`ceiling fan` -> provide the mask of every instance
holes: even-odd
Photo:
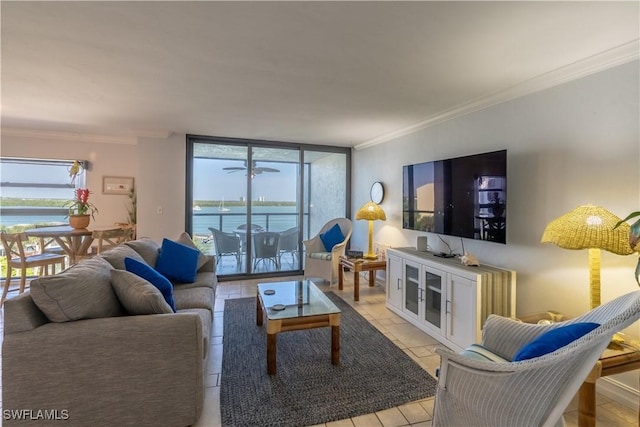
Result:
[[[264,172],[280,172],[280,170],[274,168],[257,166],[257,161],[252,161],[251,173],[254,175],[260,174]],[[239,171],[246,170],[247,168],[247,160],[243,161],[244,165],[243,167],[226,167],[222,169],[230,172],[227,173],[231,173]]]

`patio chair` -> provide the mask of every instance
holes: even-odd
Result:
[[[303,241],[305,248],[305,261],[304,274],[305,278],[310,277],[322,278],[332,284],[337,280],[338,276],[339,257],[344,255],[345,249],[352,232],[352,223],[350,219],[346,218],[338,218],[328,221],[322,228],[318,234],[311,239]],[[321,237],[324,233],[329,232],[337,223],[344,239],[336,244],[329,250],[325,247]]]
[[[441,361],[433,421],[433,426],[471,425],[494,426],[546,426],[563,425],[562,414],[596,364],[615,333],[629,326],[640,318],[640,290],[622,296],[579,317],[566,321],[548,325],[529,324],[491,314],[485,323],[482,346],[491,359],[502,357],[503,361],[480,360],[470,356],[469,352],[457,353],[441,347],[436,350],[441,357]],[[550,353],[524,360],[512,361],[521,347],[548,331],[582,322],[592,322],[600,325],[582,337]]]
[[[284,255],[289,254],[291,257],[292,262],[289,264],[293,267],[295,265],[298,255],[298,227],[293,227],[280,233],[279,241],[278,254],[280,265],[282,265],[282,259]]]
[[[209,230],[213,233],[214,244],[216,252],[216,264],[219,264],[221,257],[230,255],[235,257],[239,267],[241,264],[241,246],[239,237],[234,233],[227,233],[209,226]]]
[[[248,230],[249,228],[252,234],[265,231],[263,227],[259,225],[255,224],[241,224],[233,232],[240,238],[241,248],[241,252],[245,254],[246,250],[247,244],[246,246]]]
[[[20,269],[21,274],[20,281],[19,294],[24,292],[26,284],[27,268],[39,268],[39,275],[49,275],[49,266],[51,266],[51,274],[55,274],[55,265],[60,264],[61,271],[65,266],[65,255],[52,253],[41,253],[33,255],[25,255],[24,244],[28,239],[24,233],[11,233],[1,232],[0,236],[7,258],[7,268],[5,285],[0,300],[0,308],[5,300],[9,289],[12,277],[13,269]]]
[[[278,245],[280,233],[274,232],[259,232],[254,234],[253,235],[253,240],[252,253],[253,265],[254,271],[261,260],[264,264],[267,260],[273,262],[278,271],[280,268]]]

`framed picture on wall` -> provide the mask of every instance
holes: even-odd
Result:
[[[128,195],[130,191],[134,188],[134,177],[105,176],[103,176],[102,194]]]

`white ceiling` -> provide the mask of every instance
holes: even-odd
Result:
[[[122,136],[166,136],[172,132],[361,147],[440,120],[611,66],[638,58],[639,2],[160,2],[1,2],[1,98],[3,130],[24,129]]]

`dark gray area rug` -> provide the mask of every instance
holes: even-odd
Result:
[[[256,298],[233,299],[225,301],[223,341],[223,354],[220,399],[222,426],[306,426],[358,416],[390,408],[434,395],[436,381],[414,361],[339,297],[328,291],[327,296],[341,309],[341,333],[340,366],[331,365],[330,327],[281,333],[277,337],[277,375],[269,376],[266,371],[266,322],[261,328],[256,325]]]

